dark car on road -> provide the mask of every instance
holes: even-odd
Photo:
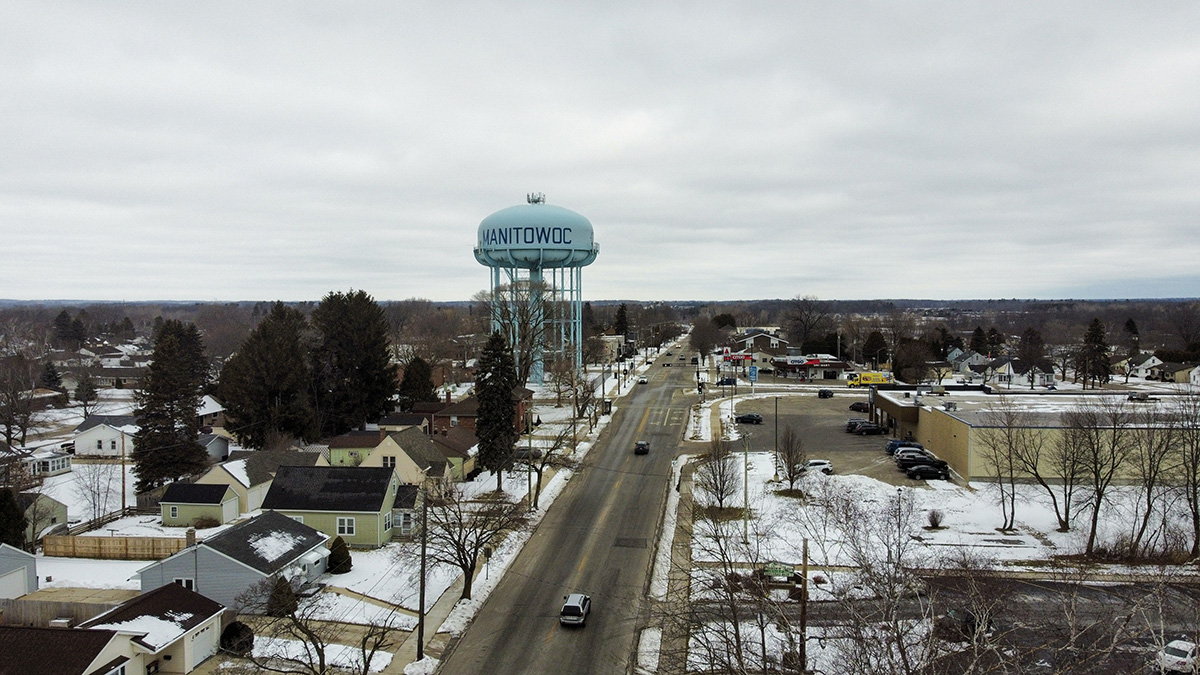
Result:
[[[919,479],[923,480],[934,479],[949,480],[949,471],[947,467],[940,467],[928,464],[921,464],[910,467],[906,472],[907,477],[911,479]]]
[[[716,382],[717,386],[732,386],[736,384],[736,378],[730,377],[723,377]]]
[[[832,390],[828,389],[820,389],[818,392],[818,397],[822,399],[832,398],[834,394]]]
[[[856,412],[870,412],[870,406],[868,402],[862,401],[857,401],[849,405],[849,410]]]
[[[867,422],[858,425],[853,429],[853,433],[860,435],[880,435],[887,431],[879,425],[872,422]]]
[[[640,440],[635,443],[634,450],[635,455],[643,455],[648,454],[650,448],[648,441]]]
[[[756,424],[762,424],[763,418],[759,413],[746,413],[736,416],[735,420],[737,423]]]

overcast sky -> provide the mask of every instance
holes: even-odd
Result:
[[[363,289],[380,299],[464,300],[488,285],[488,275],[471,254],[480,220],[535,193],[591,219],[601,255],[583,274],[584,298],[649,300],[787,298],[1099,298],[1198,296],[1200,286],[1200,4],[1111,2],[944,3],[656,2],[613,0],[602,2],[65,2],[5,0],[0,12],[0,299],[316,300],[331,290]]]

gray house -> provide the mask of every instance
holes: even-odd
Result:
[[[0,543],[0,598],[15,598],[34,592],[38,586],[37,581],[36,556],[6,544]]]
[[[237,609],[237,597],[257,583],[282,575],[301,585],[312,581],[326,570],[329,551],[324,545],[328,537],[306,525],[273,511],[269,511],[256,518],[233,526],[210,538],[139,570],[141,590],[145,592],[172,583],[180,584],[230,608]]]

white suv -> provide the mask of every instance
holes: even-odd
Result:
[[[560,623],[564,625],[584,625],[591,608],[591,601],[589,596],[576,593],[564,597],[564,603],[560,611]]]

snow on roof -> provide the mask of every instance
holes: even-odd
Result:
[[[156,652],[172,643],[189,630],[184,625],[196,615],[186,612],[166,611],[165,617],[146,615],[123,621],[92,625],[88,628],[113,630],[126,633],[144,634],[136,640],[144,644]]]
[[[197,410],[198,416],[203,416],[222,412],[225,407],[210,395],[204,395]]]
[[[267,562],[272,562],[291,551],[302,539],[293,533],[280,531],[272,531],[259,534],[252,535],[248,543],[255,553]]]
[[[227,462],[222,465],[227,472],[236,480],[245,487],[250,487],[251,485],[246,465],[247,459],[241,459]]]

